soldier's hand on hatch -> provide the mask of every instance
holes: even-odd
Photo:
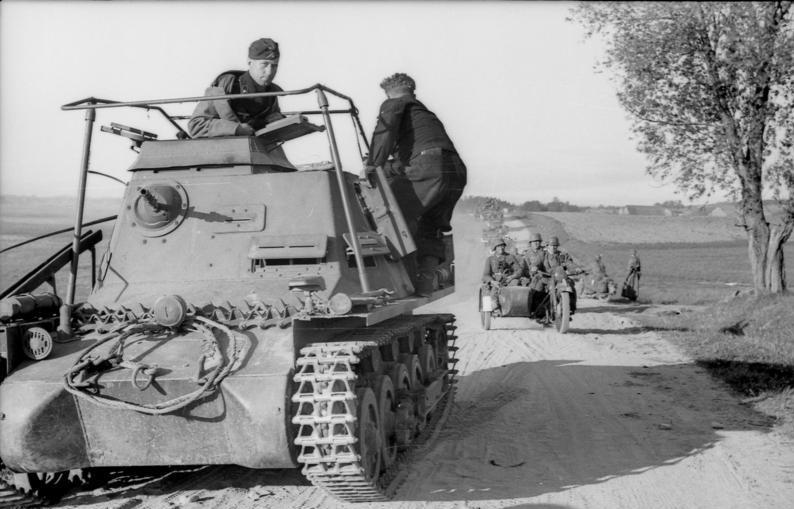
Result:
[[[237,136],[250,136],[254,135],[255,131],[252,126],[246,123],[242,123],[236,127],[235,134]]]

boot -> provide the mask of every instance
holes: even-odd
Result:
[[[530,288],[528,295],[528,310],[530,319],[535,319],[535,296],[536,290]]]
[[[420,296],[428,296],[439,289],[437,269],[440,263],[440,259],[432,256],[422,256],[419,261],[415,287],[415,293]]]

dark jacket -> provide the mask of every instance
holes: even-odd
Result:
[[[374,132],[369,155],[368,164],[382,167],[391,154],[405,166],[409,166],[410,160],[425,150],[438,148],[455,152],[454,146],[437,116],[412,95],[388,99],[382,103],[376,128]]]
[[[483,270],[482,281],[487,282],[493,280],[502,282],[509,277],[521,277],[521,265],[517,258],[511,254],[507,254],[499,255],[495,254],[488,257]]]

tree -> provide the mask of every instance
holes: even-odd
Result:
[[[747,233],[750,263],[756,292],[782,292],[786,288],[783,246],[794,230],[794,167],[792,147],[794,136],[794,24],[790,0],[773,2],[687,3],[582,3],[573,10],[573,18],[586,27],[588,37],[601,34],[607,45],[606,57],[600,66],[614,72],[620,104],[632,115],[632,129],[638,136],[640,150],[648,155],[648,173],[664,180],[670,179],[692,199],[725,190],[739,199],[742,224]],[[764,198],[774,198],[781,207],[774,219],[764,204]]]

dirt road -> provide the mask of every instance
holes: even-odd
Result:
[[[474,221],[458,221],[458,293],[427,308],[455,313],[458,319],[460,370],[458,394],[445,426],[423,454],[391,502],[372,506],[396,509],[480,507],[585,508],[790,508],[794,497],[794,443],[776,431],[768,417],[741,402],[657,334],[638,327],[631,317],[637,312],[655,312],[654,308],[583,301],[569,334],[561,335],[520,318],[495,320],[493,331],[481,331],[474,298],[477,278],[484,255]],[[235,467],[215,467],[191,473],[169,473],[162,479],[142,476],[136,486],[115,487],[74,495],[58,507],[141,509],[189,508],[338,507],[342,504],[303,481],[296,471],[259,472]]]

